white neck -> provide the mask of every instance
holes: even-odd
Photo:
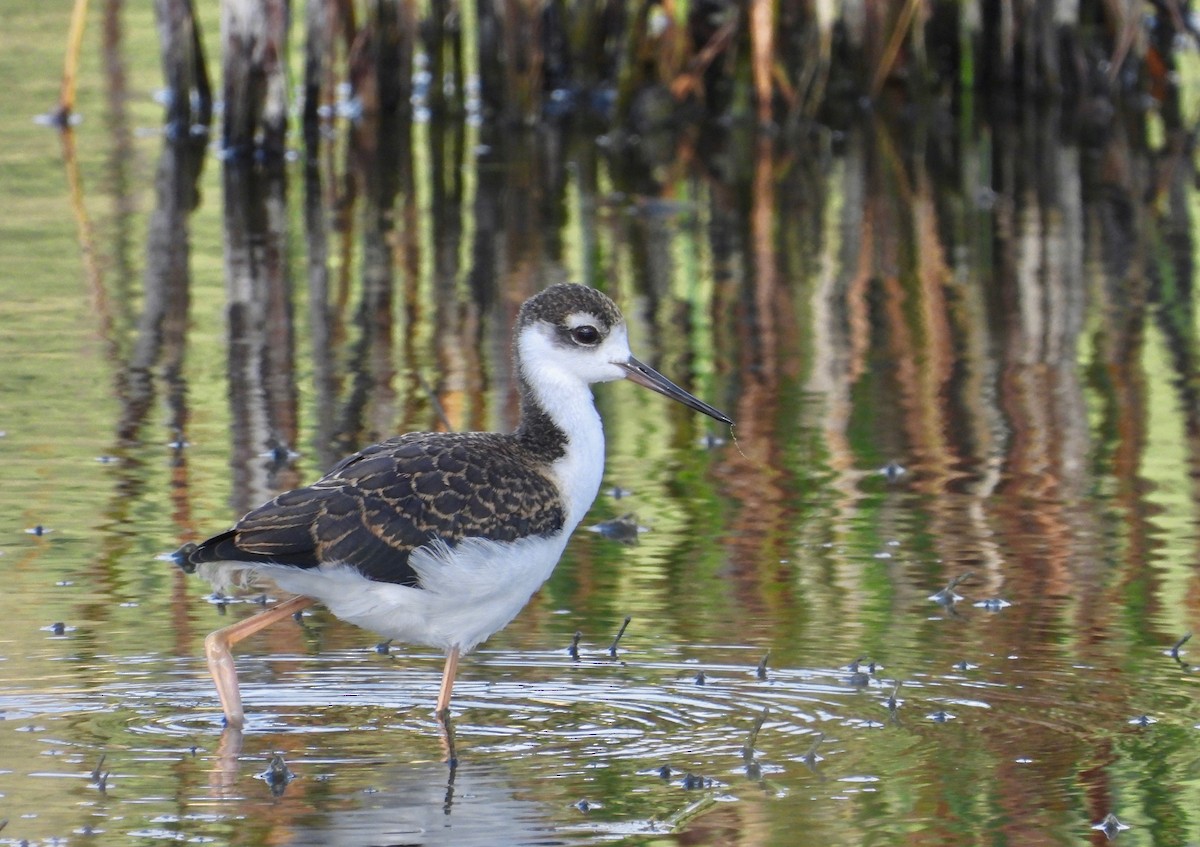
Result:
[[[563,366],[561,355],[554,355],[547,345],[547,339],[539,332],[527,332],[517,341],[523,377],[530,395],[527,402],[534,402],[567,439],[563,454],[552,462],[552,473],[565,501],[565,531],[573,531],[591,506],[599,489],[604,469],[605,445],[602,422],[594,404],[594,399],[588,382],[569,367]]]

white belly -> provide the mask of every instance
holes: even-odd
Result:
[[[508,624],[551,574],[565,547],[570,532],[564,531],[554,536],[529,538],[509,543],[467,538],[452,549],[439,542],[415,551],[409,561],[424,587],[416,588],[369,580],[353,567],[327,564],[312,570],[269,564],[243,565],[239,581],[249,578],[267,578],[285,592],[316,598],[338,618],[398,641],[448,650],[456,644],[464,654]]]

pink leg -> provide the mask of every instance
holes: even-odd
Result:
[[[314,604],[315,599],[298,596],[278,604],[251,617],[211,633],[205,640],[205,649],[210,672],[214,680],[226,719],[227,726],[240,729],[245,721],[241,701],[236,669],[230,649],[233,645],[249,636]]]
[[[442,681],[437,702],[436,712],[440,717],[449,713],[449,706],[457,669],[460,652],[457,645],[450,650],[445,663]]]
[[[457,755],[454,735],[449,706],[460,653],[459,648],[455,645],[447,656],[435,714],[440,724],[443,747],[447,761],[452,771],[457,767]]]

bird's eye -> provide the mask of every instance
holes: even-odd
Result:
[[[571,329],[570,334],[575,343],[584,346],[592,346],[596,344],[600,341],[600,333],[596,327],[589,325],[582,325]]]

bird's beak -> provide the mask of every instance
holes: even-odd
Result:
[[[626,378],[637,384],[650,389],[724,423],[732,425],[734,422],[728,416],[700,400],[673,383],[663,375],[631,355],[627,361],[618,364],[625,372]]]

